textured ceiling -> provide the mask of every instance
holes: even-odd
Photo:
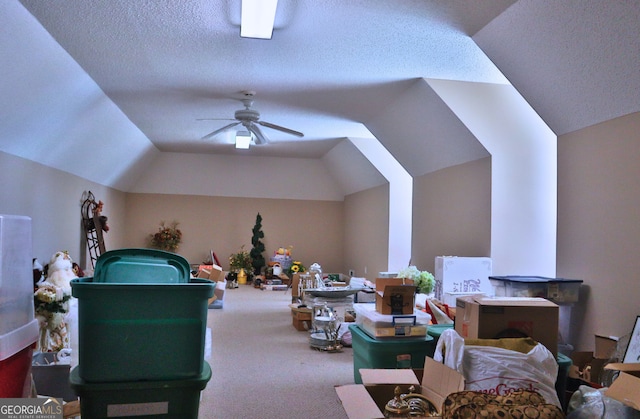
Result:
[[[304,132],[302,139],[266,128],[262,130],[273,141],[269,146],[253,147],[249,152],[264,155],[320,157],[346,137],[364,137],[370,135],[360,124],[381,113],[390,101],[407,89],[407,82],[422,77],[502,83],[507,81],[469,37],[512,4],[511,0],[473,1],[306,1],[280,0],[272,40],[242,39],[239,35],[240,0],[223,1],[91,0],[20,0],[24,5],[122,110],[161,151],[235,153],[231,132],[206,140],[200,139],[206,134],[229,123],[222,120],[197,120],[203,118],[232,118],[234,111],[241,108],[239,91],[256,90],[254,109],[260,110],[262,120]]]
[[[361,123],[369,124],[420,78],[513,84],[557,135],[640,110],[640,1],[611,2],[596,0],[481,0],[369,0],[279,1],[272,40],[243,39],[239,37],[240,0],[19,0],[156,147],[163,151],[206,153],[234,153],[231,132],[203,141],[202,136],[229,123],[223,120],[198,120],[204,118],[229,118],[241,107],[239,91],[256,90],[255,108],[261,112],[263,120],[304,132],[302,139],[267,128],[263,130],[272,141],[268,146],[254,147],[244,154],[313,157],[323,156],[343,138],[370,136]],[[395,124],[412,127],[414,114],[398,112]]]
[[[612,2],[596,0],[530,1],[519,1],[475,35],[474,39],[557,135],[561,135],[620,116],[640,111],[640,1],[634,0]]]

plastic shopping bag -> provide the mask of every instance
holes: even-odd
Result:
[[[525,347],[529,348],[526,353],[500,347],[477,345],[467,345],[462,337],[454,329],[443,331],[438,341],[434,355],[434,360],[441,362],[464,375],[466,383],[465,390],[472,390],[498,396],[504,396],[519,390],[535,391],[541,394],[547,402],[561,407],[555,388],[558,370],[558,364],[552,353],[543,345],[529,339],[523,340]],[[490,342],[496,340],[475,340]]]
[[[519,390],[525,390],[536,391],[542,395],[547,402],[561,407],[555,387],[558,371],[558,364],[552,353],[543,345],[538,343],[527,353],[491,346],[465,346],[463,360],[463,368],[466,381],[465,389],[485,392],[489,394],[502,395]]]

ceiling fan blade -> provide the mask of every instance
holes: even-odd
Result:
[[[256,145],[261,145],[269,143],[269,141],[258,126],[252,123],[247,126],[247,128],[255,135],[255,139],[254,141]]]
[[[227,125],[208,134],[202,137],[201,139],[208,139],[218,134],[219,133],[224,131],[232,127],[240,124],[241,122],[238,121]]]
[[[257,121],[257,123],[263,126],[277,130],[293,135],[300,137],[303,137],[304,135],[303,133],[287,128],[263,121]]]

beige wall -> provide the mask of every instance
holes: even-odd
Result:
[[[491,257],[491,158],[488,157],[468,163],[447,168],[414,179],[414,194],[412,262],[421,269],[434,272],[435,256]]]
[[[0,214],[26,215],[32,218],[32,230],[33,254],[44,266],[56,251],[67,250],[74,261],[78,262],[83,268],[90,266],[84,245],[84,232],[81,227],[81,208],[84,192],[91,191],[96,198],[104,202],[103,214],[108,217],[108,224],[111,228],[105,236],[105,243],[108,248],[122,247],[125,243],[124,234],[125,227],[124,205],[126,194],[91,182],[65,172],[47,167],[19,157],[0,152]]]
[[[349,195],[343,201],[316,201],[246,198],[209,197],[196,195],[180,195],[124,193],[86,181],[76,176],[0,152],[1,194],[0,213],[28,215],[34,219],[34,256],[46,261],[56,250],[69,250],[75,261],[84,260],[83,232],[80,225],[80,209],[82,193],[89,190],[105,204],[103,213],[109,217],[110,232],[105,235],[107,249],[147,246],[148,236],[157,230],[160,221],[178,220],[185,236],[179,252],[194,264],[206,259],[209,249],[213,249],[224,266],[228,265],[228,256],[242,245],[249,249],[252,229],[258,212],[262,215],[267,259],[278,246],[294,245],[293,256],[306,264],[320,262],[325,271],[348,273],[351,268],[356,274],[372,280],[387,267],[389,188],[385,185]],[[487,225],[476,220],[488,216],[486,188],[482,186],[489,176],[490,164],[488,158],[429,174],[417,179],[415,185],[414,215],[416,222],[414,233],[414,262],[424,269],[433,270],[433,258],[440,254],[484,255],[481,249],[488,248]],[[450,223],[458,228],[445,228]],[[464,223],[455,222],[464,218]]]
[[[389,185],[387,184],[359,192],[345,197],[345,223],[344,227],[345,259],[345,273],[352,269],[356,277],[365,277],[370,280],[375,280],[378,272],[387,271],[388,261],[388,237],[389,199]]]
[[[580,305],[572,310],[574,338],[579,349],[593,349],[593,333],[620,336],[630,333],[636,318],[640,313],[638,302],[640,291],[640,112],[599,124],[562,136],[558,140],[558,242],[557,273],[560,277],[582,279],[585,285]]]
[[[183,242],[178,251],[192,263],[200,263],[206,258],[210,249],[216,253],[224,269],[228,269],[228,257],[243,245],[250,251],[252,231],[258,212],[262,217],[262,228],[266,250],[264,255],[267,260],[278,247],[293,245],[292,255],[294,259],[299,260],[307,267],[314,262],[319,262],[325,272],[341,272],[343,264],[343,201],[316,201],[246,198],[211,197],[191,195],[128,194],[126,207],[127,221],[127,240],[131,247],[146,247],[149,235],[157,230],[161,221],[170,222],[176,219],[183,234]]]

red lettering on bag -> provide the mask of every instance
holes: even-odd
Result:
[[[494,388],[482,389],[476,390],[482,393],[499,396],[505,396],[518,391],[525,390],[538,392],[540,390],[533,383],[529,383],[528,385],[520,387],[509,386],[508,384],[504,383],[500,383]]]

